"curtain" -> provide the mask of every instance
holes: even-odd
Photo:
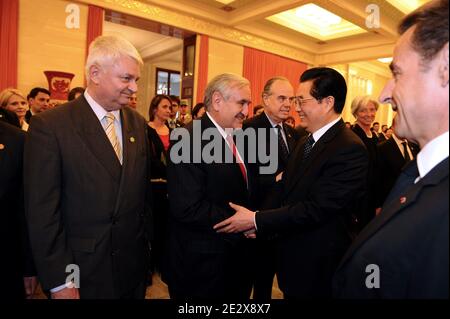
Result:
[[[209,37],[205,35],[200,35],[199,61],[198,74],[197,89],[196,102],[198,103],[203,102],[204,94],[207,85],[208,77],[208,65],[209,43]]]
[[[307,69],[307,65],[304,63],[255,49],[246,47],[244,49],[243,76],[249,80],[251,84],[252,100],[252,105],[249,111],[249,117],[253,117],[253,106],[261,104],[262,100],[261,95],[265,83],[271,78],[277,76],[284,76],[290,81],[294,88],[294,94],[297,88],[301,74]],[[291,108],[291,113],[295,119],[297,124],[301,121],[295,111],[294,107]]]
[[[89,4],[88,9],[88,20],[87,29],[86,52],[86,57],[89,49],[89,46],[94,39],[103,34],[102,33],[103,24],[104,16],[104,12],[103,8],[100,8]]]
[[[19,4],[19,0],[0,0],[0,41],[1,45],[0,54],[0,91],[8,87],[17,88],[18,58],[18,24]]]

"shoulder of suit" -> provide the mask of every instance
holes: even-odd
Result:
[[[5,144],[6,142],[13,143],[23,143],[25,139],[26,133],[20,129],[3,121],[0,121],[0,128],[1,136],[0,143]]]

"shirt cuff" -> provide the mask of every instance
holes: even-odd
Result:
[[[51,293],[55,293],[60,291],[66,288],[74,288],[75,286],[76,285],[72,282],[67,282],[69,283],[66,283],[60,286],[54,288],[50,290]]]

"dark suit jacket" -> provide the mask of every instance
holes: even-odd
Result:
[[[0,121],[3,121],[11,125],[21,128],[20,122],[19,119],[15,113],[2,108],[0,108]]]
[[[251,207],[254,179],[248,168],[249,191],[237,163],[222,163],[225,152],[232,159],[231,152],[217,129],[206,114],[202,119],[191,122],[184,128],[175,129],[174,133],[183,132],[187,133],[179,143],[173,142],[168,169],[168,177],[170,208],[169,233],[167,252],[167,270],[162,277],[168,284],[169,290],[179,297],[215,299],[220,298],[249,298],[251,289],[248,263],[250,262],[248,246],[250,241],[241,234],[219,234],[213,229],[214,225],[233,215],[235,211],[229,206],[229,202]],[[217,134],[219,144],[215,144],[224,153],[218,158],[218,162],[206,163],[203,158],[195,163],[191,158],[198,155],[211,142],[201,140],[193,126],[200,124],[202,133],[207,129]],[[182,144],[190,147],[189,163],[174,163],[176,149]],[[193,141],[199,142],[198,149],[193,149]],[[187,152],[186,148],[181,152]]]
[[[25,138],[25,133],[19,129],[0,120],[0,216],[1,220],[0,235],[0,249],[2,256],[2,261],[0,264],[0,273],[3,274],[0,295],[1,299],[24,299],[24,286],[23,277],[35,276],[35,272],[30,250],[28,237],[28,233],[25,220],[23,200],[22,166],[23,149]]]
[[[128,293],[146,279],[148,250],[145,225],[148,220],[149,169],[148,142],[145,120],[130,108],[122,108],[121,113],[123,144],[123,165],[121,166],[100,122],[83,96],[64,105],[32,117],[30,128],[25,148],[25,194],[26,210],[33,251],[41,283],[44,289],[51,289],[66,283],[66,265],[75,264],[79,266],[81,278],[80,298],[117,298]]]
[[[341,120],[325,133],[315,144],[307,161],[302,163],[304,145],[306,138],[300,141],[291,157],[283,178],[283,191],[281,199],[281,208],[256,213],[256,223],[259,235],[279,231],[279,261],[278,280],[280,288],[286,295],[296,298],[331,297],[332,276],[339,262],[350,243],[350,238],[346,224],[350,218],[359,208],[360,202],[365,194],[367,169],[367,152],[361,140],[351,131],[345,128],[345,123]]]
[[[384,202],[395,183],[400,174],[402,169],[405,164],[405,160],[396,142],[392,136],[391,138],[386,141],[379,144],[378,145],[379,170],[377,176],[379,179],[378,186],[379,184],[378,193],[379,198],[378,202],[382,204]],[[417,153],[417,149],[413,147],[410,147],[412,153],[415,159]]]
[[[31,110],[28,110],[25,115],[25,121],[29,124],[31,120],[32,115],[33,116],[31,112]]]
[[[252,118],[244,122],[243,129],[250,128],[256,130],[256,148],[247,148],[247,151],[252,150],[256,151],[256,165],[254,169],[257,170],[259,193],[261,197],[260,204],[257,209],[269,208],[271,200],[267,198],[273,193],[276,192],[276,182],[275,180],[277,175],[284,170],[287,164],[282,158],[278,148],[276,148],[275,157],[278,153],[278,166],[276,172],[272,174],[260,174],[258,169],[262,166],[267,166],[268,164],[261,163],[258,159],[259,149],[258,147],[263,147],[265,154],[270,154],[270,137],[271,131],[274,138],[278,138],[265,112],[264,112],[259,115]],[[298,139],[297,132],[288,125],[283,124],[288,147],[291,154],[295,148]],[[265,129],[265,143],[260,146],[259,139],[259,133],[258,129]],[[253,145],[248,145],[252,147]]]
[[[449,293],[449,161],[447,157],[415,185],[414,181],[418,175],[416,161],[410,162],[400,176],[394,188],[383,206],[382,212],[363,230],[347,252],[340,265],[334,278],[334,296],[338,298],[379,298],[406,299],[443,298],[448,299]],[[366,267],[372,264],[379,267],[379,288],[368,289],[365,284],[368,276],[375,274],[373,270],[366,272]]]

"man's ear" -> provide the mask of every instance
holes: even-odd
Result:
[[[223,101],[223,97],[221,93],[217,91],[215,91],[212,96],[212,107],[214,111],[218,112],[220,110],[221,102]]]
[[[325,98],[325,100],[327,104],[327,108],[328,110],[332,110],[334,109],[335,99],[333,96],[329,96]]]
[[[99,76],[101,72],[101,67],[96,64],[94,64],[90,66],[89,71],[90,80],[94,83],[97,84],[99,83]]]
[[[443,87],[447,87],[449,83],[449,43],[447,42],[445,46],[444,46],[439,54],[439,60],[440,58],[439,65],[439,75],[441,82],[441,86]]]

